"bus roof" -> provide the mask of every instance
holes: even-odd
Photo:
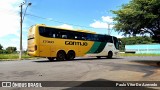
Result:
[[[56,26],[47,26],[44,24],[37,24],[34,26],[42,26],[51,28],[55,28],[60,29],[72,31],[81,32],[93,34],[96,34],[96,32],[88,31],[90,30],[85,30],[73,29],[69,29]]]

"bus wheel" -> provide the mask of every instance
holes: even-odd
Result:
[[[67,55],[66,59],[69,60],[73,60],[75,57],[75,52],[73,51],[69,51],[67,54]]]
[[[65,60],[66,55],[64,51],[58,51],[56,58],[56,60]]]
[[[109,51],[108,54],[107,58],[111,59],[113,55],[112,51]]]
[[[54,61],[54,57],[47,57],[49,61]]]
[[[98,56],[96,57],[99,59],[102,57]]]

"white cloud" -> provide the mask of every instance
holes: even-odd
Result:
[[[1,30],[0,37],[1,37],[12,34],[18,35],[19,28],[20,24],[20,20],[19,11],[20,10],[19,6],[22,1],[23,0],[0,0],[0,7],[1,5],[0,10],[0,23],[1,27],[0,32]]]
[[[113,22],[113,18],[110,16],[102,16],[102,21],[106,22],[111,23]]]
[[[113,20],[111,16],[102,16],[100,21],[94,20],[94,22],[90,24],[91,27],[96,28],[103,28],[107,29],[110,28],[110,29],[114,27],[113,23],[112,25],[113,21]]]
[[[0,43],[4,48],[4,49],[10,46],[18,47],[17,48],[19,51],[19,39],[20,23],[20,14],[19,16],[20,11],[20,7],[19,7],[22,2],[26,0],[0,0],[0,26],[1,24],[0,33],[1,31],[0,36]],[[23,45],[24,50],[26,49],[27,41],[28,40],[24,39],[25,38],[23,34]],[[23,21],[23,28],[27,27],[26,26],[26,25]],[[24,6],[23,11],[25,7],[25,6],[24,4],[23,8]],[[24,35],[24,32],[23,33]]]
[[[112,24],[101,21],[95,21],[95,22],[90,24],[91,27],[96,28],[102,28],[106,29],[110,28],[110,29],[114,27],[114,25]]]
[[[62,28],[73,29],[73,26],[66,24],[62,24],[64,25],[56,26]]]
[[[98,21],[93,22],[95,23],[90,24],[91,27],[96,28],[108,28],[108,24],[104,22]]]

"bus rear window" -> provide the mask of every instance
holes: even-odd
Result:
[[[44,28],[45,27],[39,27],[39,34],[42,36],[47,37],[51,37],[49,36],[50,32],[49,30]]]

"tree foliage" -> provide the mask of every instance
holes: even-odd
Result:
[[[3,47],[0,43],[0,50],[3,50]]]
[[[160,10],[160,1],[158,0],[133,0],[128,3],[129,4],[122,5],[122,8],[116,11],[113,11],[113,13],[117,15],[116,16],[114,19],[117,23],[115,25],[115,29],[119,32],[123,32],[124,35],[128,35],[137,36],[135,35],[140,34],[142,35],[146,33],[148,33],[158,42],[160,42]]]
[[[6,50],[8,53],[12,53],[16,52],[17,48],[15,47],[7,47]]]
[[[142,44],[151,44],[153,41],[154,40],[149,37],[145,36],[143,37],[129,37],[121,38],[122,45],[121,43],[120,47],[120,50],[123,51],[125,50],[125,45],[129,45]]]
[[[0,54],[6,54],[15,53],[17,49],[16,47],[11,47],[13,46],[9,47],[5,48],[7,49],[3,49],[3,47],[0,43]]]

